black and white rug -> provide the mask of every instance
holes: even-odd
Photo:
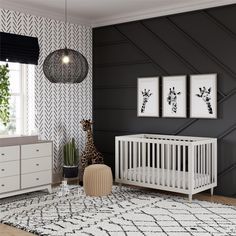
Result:
[[[98,236],[141,236],[145,235],[150,236],[154,235],[161,236],[187,236],[191,235],[196,236],[224,236],[228,235],[232,236],[236,236],[236,207],[195,200],[190,204],[186,198],[176,197],[124,187],[120,188],[115,186],[111,195],[104,197],[89,197],[85,196],[83,189],[73,186],[70,195],[66,197],[59,197],[55,189],[53,194],[46,194],[41,192],[28,194],[1,200],[0,201],[0,222],[6,224],[31,232],[37,235],[50,236],[81,236],[85,235]]]

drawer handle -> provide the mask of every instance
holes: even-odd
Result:
[[[37,166],[39,166],[38,162],[36,165]]]
[[[36,152],[39,152],[39,149],[36,149]]]
[[[5,153],[1,153],[1,156],[5,156]]]
[[[3,184],[0,186],[4,187],[6,185]]]
[[[36,178],[36,180],[39,180],[39,178]]]
[[[1,171],[5,171],[5,169],[1,169]]]

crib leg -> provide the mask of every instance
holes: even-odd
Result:
[[[192,201],[192,194],[190,194],[188,195],[189,199],[190,204]]]
[[[117,184],[119,185],[120,191],[122,187],[122,183]]]
[[[211,196],[213,196],[214,190],[214,188],[211,188]]]

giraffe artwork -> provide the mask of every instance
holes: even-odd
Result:
[[[162,117],[184,118],[186,117],[187,113],[187,84],[186,86],[187,80],[186,75],[177,75],[175,76],[163,76],[162,81]]]
[[[207,88],[203,86],[202,88],[199,88],[200,93],[195,95],[198,97],[203,99],[202,100],[206,103],[208,111],[209,114],[213,114],[213,111],[212,106],[210,101],[211,99],[211,95],[210,97],[211,91],[211,86],[209,89],[205,89]]]
[[[140,117],[159,117],[159,95],[160,97],[159,90],[159,77],[145,77],[141,78],[138,78],[137,82],[137,116]]]
[[[92,127],[93,122],[90,120],[84,120],[84,119],[79,123],[81,123],[83,131],[85,131],[87,134],[87,139],[86,141],[85,148],[80,157],[80,164],[79,179],[81,183],[83,179],[84,170],[88,165],[95,164],[102,164],[103,162],[103,157],[101,153],[97,151],[96,147],[95,147],[93,138]]]
[[[190,75],[190,104],[189,102],[190,108],[190,118],[205,118],[216,119],[217,117],[217,76],[216,72],[211,74],[200,74]]]
[[[151,92],[150,94],[150,90],[145,89],[140,93],[142,93],[143,99],[141,110],[141,113],[144,113],[146,108],[147,103],[149,98],[152,94]]]
[[[178,109],[177,102],[177,96],[181,94],[181,92],[177,92],[175,91],[175,87],[171,88],[169,88],[169,92],[167,97],[167,101],[168,103],[171,107],[172,114],[173,113],[177,113],[177,107]]]

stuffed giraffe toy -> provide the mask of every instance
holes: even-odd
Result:
[[[82,126],[83,131],[87,132],[87,138],[84,151],[82,153],[80,159],[80,164],[79,179],[81,183],[83,180],[84,169],[89,165],[94,164],[102,164],[103,162],[103,157],[101,153],[97,151],[96,147],[95,147],[93,138],[92,127],[91,127],[93,123],[91,120],[83,120],[79,122],[83,125]]]

